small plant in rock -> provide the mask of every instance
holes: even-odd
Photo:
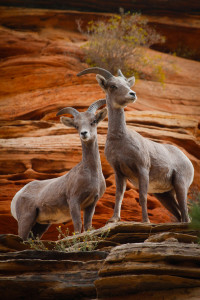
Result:
[[[50,250],[68,252],[75,252],[92,251],[96,249],[100,241],[105,240],[109,233],[109,229],[106,233],[103,233],[99,236],[92,234],[92,230],[89,230],[82,235],[76,235],[74,232],[72,236],[69,235],[69,230],[68,228],[64,231],[63,232],[60,225],[57,229],[59,233],[57,242],[48,242],[49,246],[50,244],[50,249],[45,245],[43,241],[39,240],[39,238],[34,238],[32,231],[31,234],[31,238],[30,238],[25,242],[22,243],[27,244],[31,247],[31,249],[39,250],[43,250],[45,251]]]
[[[200,238],[200,192],[196,187],[195,190],[194,188],[190,194],[190,198],[189,202],[190,206],[189,213],[191,219],[191,223],[190,225],[193,229],[198,230],[199,230],[199,238]],[[199,239],[199,243],[200,243],[200,239]]]
[[[92,67],[97,66],[109,70],[112,74],[116,73],[119,68],[127,77],[134,72],[134,74],[140,77],[144,75],[141,71],[141,66],[151,63],[148,59],[144,57],[143,47],[149,47],[154,44],[164,42],[164,37],[160,36],[155,30],[148,26],[146,19],[137,13],[121,13],[121,15],[116,15],[108,20],[103,21],[89,22],[86,34],[88,38],[88,42],[84,48],[86,56],[86,62]],[[79,21],[79,30],[83,32]],[[131,68],[129,62],[131,58]]]
[[[31,237],[26,241],[22,243],[24,244],[28,244],[29,245],[31,249],[38,250],[45,250],[43,251],[49,250],[45,244],[37,237],[35,238],[32,232],[30,232]]]

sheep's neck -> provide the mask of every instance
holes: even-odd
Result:
[[[88,168],[89,168],[94,171],[101,169],[101,163],[99,151],[97,139],[96,137],[94,141],[90,141],[86,143],[85,144],[82,140],[82,163]]]
[[[122,108],[117,108],[117,109],[112,107],[110,103],[109,105],[109,101],[107,101],[108,115],[108,136],[119,136],[125,134],[126,130],[126,123],[124,109]]]

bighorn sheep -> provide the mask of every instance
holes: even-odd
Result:
[[[173,145],[165,144],[160,144],[143,137],[136,132],[127,128],[125,120],[124,107],[129,103],[136,101],[136,93],[129,88],[136,82],[134,76],[127,80],[119,69],[117,78],[106,70],[97,67],[86,69],[79,73],[78,76],[91,73],[97,73],[96,78],[100,86],[106,94],[106,100],[108,111],[108,131],[105,152],[106,158],[113,168],[115,172],[116,186],[116,199],[114,213],[109,222],[117,222],[120,218],[120,212],[127,179],[131,181],[137,189],[139,187],[139,202],[142,208],[142,222],[149,222],[147,210],[147,192],[153,193],[162,204],[180,221],[185,222],[189,222],[187,203],[187,195],[188,189],[193,180],[194,170],[193,165],[183,152]]]
[[[18,222],[18,234],[23,240],[27,240],[31,231],[35,237],[37,236],[40,238],[44,232],[48,229],[51,224],[67,222],[72,219],[75,232],[81,232],[82,227],[81,214],[81,210],[84,210],[84,230],[88,230],[91,225],[93,216],[98,199],[102,197],[106,187],[105,180],[102,171],[101,163],[97,139],[97,124],[104,119],[108,110],[104,108],[95,115],[96,110],[105,104],[105,100],[98,100],[91,105],[86,112],[79,113],[76,109],[68,107],[61,109],[56,116],[67,113],[72,115],[75,118],[61,117],[61,122],[67,126],[77,128],[82,144],[82,161],[66,174],[60,177],[41,181],[36,180],[29,183],[16,193],[11,203],[11,212],[13,216]]]

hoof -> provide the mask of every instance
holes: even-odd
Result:
[[[191,223],[191,222],[190,218],[189,220],[182,221],[181,223],[183,223],[187,224]]]
[[[150,224],[151,223],[149,219],[145,220],[142,220],[142,223],[146,223]]]
[[[121,220],[120,219],[119,217],[113,217],[109,219],[106,223],[106,224],[111,223],[115,223]]]

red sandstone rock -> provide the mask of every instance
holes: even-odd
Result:
[[[16,28],[19,30],[24,30],[39,32],[42,37],[49,37],[53,39],[61,38],[66,39],[66,28],[71,31],[76,31],[76,34],[72,33],[67,35],[69,40],[74,41],[83,40],[77,33],[77,25],[75,20],[81,20],[83,29],[87,25],[88,21],[92,20],[109,18],[112,14],[104,12],[112,12],[119,13],[119,7],[132,12],[140,12],[147,17],[151,26],[155,27],[157,31],[166,37],[166,43],[152,46],[156,49],[167,52],[179,54],[184,57],[188,57],[199,60],[200,56],[200,43],[199,36],[200,32],[199,9],[199,4],[198,0],[194,0],[191,2],[181,0],[177,1],[163,1],[151,0],[151,2],[145,1],[121,1],[106,1],[106,5],[103,1],[78,1],[74,2],[61,0],[61,3],[53,1],[53,8],[64,8],[68,11],[61,10],[35,9],[34,11],[30,9],[24,8],[1,7],[0,18],[3,25],[9,28]],[[10,6],[19,5],[18,0],[6,0],[4,5],[14,4]],[[42,2],[43,8],[50,8],[52,3],[48,0]],[[89,11],[92,9],[92,12],[87,12],[69,11],[69,9],[82,9]],[[20,1],[20,6],[24,5],[28,5],[28,0],[26,0],[26,4]],[[39,3],[34,3],[34,7],[42,5]],[[105,13],[93,12],[95,11],[101,11]]]

